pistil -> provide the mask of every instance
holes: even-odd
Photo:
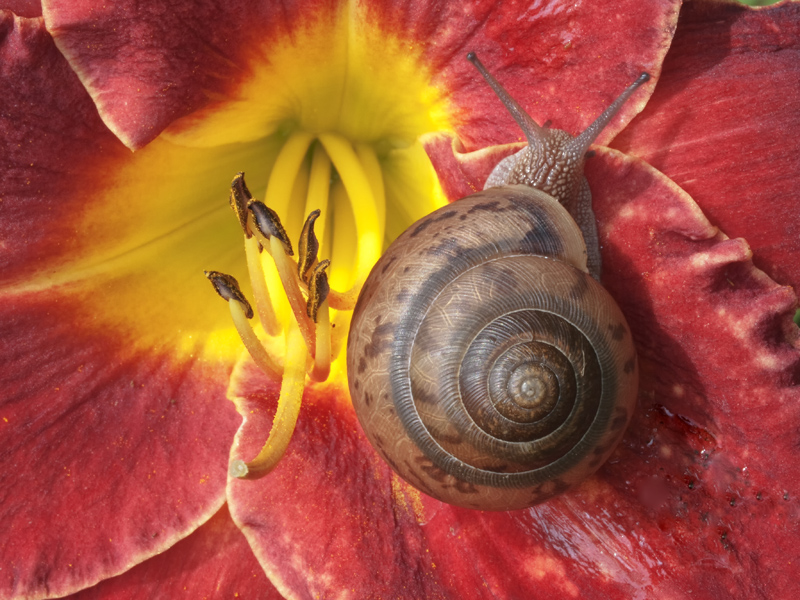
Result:
[[[251,478],[263,476],[273,468],[286,450],[296,422],[307,377],[314,383],[326,380],[345,340],[352,311],[363,283],[381,253],[385,227],[385,194],[380,162],[372,147],[362,143],[354,145],[337,134],[325,133],[315,136],[297,131],[287,139],[274,164],[263,203],[252,198],[241,172],[232,181],[230,201],[243,230],[248,269],[258,315],[265,333],[273,338],[285,332],[285,353],[283,357],[275,356],[266,349],[276,345],[262,343],[249,323],[254,313],[234,278],[217,272],[207,273],[219,294],[228,301],[236,329],[253,360],[270,378],[282,380],[277,412],[268,439],[258,456],[249,462],[238,460],[231,463],[230,476]],[[308,216],[298,238],[298,253],[295,261],[292,243],[281,219],[289,216],[294,191],[305,189],[305,212]],[[331,289],[328,276],[331,260],[318,257],[321,247],[330,248],[333,261],[341,261],[337,268],[342,276],[342,265],[350,265],[343,291]],[[275,310],[275,290],[279,287],[291,310]],[[271,256],[275,270],[261,261],[264,250]],[[333,218],[316,220],[332,206]],[[350,221],[355,230],[347,233]]]

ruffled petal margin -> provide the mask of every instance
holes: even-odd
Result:
[[[222,317],[195,300],[195,286],[213,295],[197,262],[219,255],[226,244],[204,236],[187,246],[185,232],[214,230],[213,213],[180,220],[168,201],[162,211],[152,210],[162,198],[142,193],[152,181],[140,170],[136,188],[129,161],[157,162],[158,147],[135,158],[104,128],[88,95],[55,47],[40,18],[24,19],[3,11],[0,23],[0,67],[6,87],[0,99],[1,190],[0,235],[3,286],[0,290],[0,490],[0,596],[44,597],[68,594],[119,573],[174,544],[212,516],[223,503],[229,445],[240,419],[224,394],[239,346],[224,343],[230,336],[213,328]],[[224,209],[225,179],[219,192]]]
[[[496,74],[538,119],[551,119],[556,127],[577,132],[593,118],[644,69],[656,76],[670,42],[680,2],[673,0],[643,3],[633,0],[612,4],[557,1],[545,7],[533,6],[522,14],[517,2],[380,2],[348,3],[337,0],[301,0],[246,2],[173,2],[168,9],[158,4],[121,1],[100,6],[90,0],[79,0],[67,3],[44,0],[44,15],[50,32],[95,101],[106,124],[129,148],[141,148],[176,120],[202,109],[207,116],[241,99],[265,62],[270,62],[321,19],[342,30],[379,32],[377,41],[398,40],[408,55],[418,56],[421,64],[433,74],[433,85],[446,95],[453,109],[459,137],[470,150],[501,140],[509,142],[519,139],[519,129],[501,109],[464,57],[468,51],[480,52]],[[644,105],[645,96],[627,106],[601,139],[608,140]],[[273,84],[259,98],[270,105],[276,91]],[[247,128],[260,130],[264,126],[247,122]]]
[[[800,354],[785,338],[795,297],[791,290],[777,285],[752,266],[745,243],[719,234],[685,193],[648,165],[602,148],[586,169],[593,186],[605,264],[605,284],[625,312],[640,353],[641,375],[640,407],[619,449],[595,477],[560,498],[529,510],[498,514],[463,510],[438,503],[404,485],[377,459],[364,438],[341,389],[310,388],[287,459],[261,482],[230,482],[228,491],[232,515],[249,539],[260,561],[281,592],[306,599],[349,589],[361,598],[401,591],[409,597],[450,598],[545,597],[618,598],[645,597],[750,598],[766,592],[770,597],[792,597],[800,591],[789,567],[800,559],[795,543],[800,513],[799,455],[792,433],[800,422],[800,394],[796,391]],[[268,429],[278,390],[244,367],[234,377],[232,394],[246,420],[237,437],[236,456],[252,454]]]
[[[615,148],[640,157],[669,176],[696,200],[710,220],[729,235],[745,237],[754,252],[754,264],[775,280],[800,289],[800,231],[798,183],[800,179],[800,85],[800,4],[789,2],[756,11],[735,4],[691,2],[684,5],[675,38],[655,93],[643,113],[612,143]]]
[[[245,538],[232,521],[227,506],[223,506],[219,511],[193,533],[164,552],[114,578],[104,581],[93,587],[71,596],[69,600],[103,600],[111,598],[115,600],[139,600],[145,598],[235,598],[267,600],[282,600],[283,598],[269,581],[256,560]]]

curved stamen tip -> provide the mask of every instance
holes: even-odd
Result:
[[[298,274],[301,280],[308,284],[311,270],[317,260],[317,255],[319,248],[319,243],[314,230],[314,226],[315,222],[322,212],[318,209],[314,209],[308,216],[302,230],[298,247],[299,260],[298,261]]]
[[[229,468],[229,473],[230,477],[235,478],[244,478],[248,475],[249,471],[247,464],[242,460],[238,459],[231,462]]]
[[[231,182],[229,200],[231,207],[236,215],[245,234],[249,238],[252,234],[248,231],[247,224],[247,205],[252,200],[252,196],[246,185],[244,178],[244,172],[239,171]]]
[[[205,276],[209,279],[218,295],[227,301],[234,300],[238,302],[244,307],[246,317],[250,320],[254,315],[253,309],[240,289],[238,282],[233,276],[223,273],[215,271],[204,271]]]
[[[474,63],[478,61],[476,53],[474,51],[470,51],[466,56],[467,60]]]

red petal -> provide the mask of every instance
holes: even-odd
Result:
[[[613,142],[615,147],[639,156],[672,178],[696,200],[710,220],[731,236],[743,236],[754,249],[754,263],[778,282],[800,286],[800,236],[797,183],[800,178],[800,149],[797,134],[800,129],[800,41],[800,6],[794,2],[755,11],[733,4],[693,2],[684,5],[676,37],[665,62],[662,76],[647,109]]]
[[[3,391],[0,413],[3,447],[0,471],[3,493],[0,503],[0,563],[9,566],[0,573],[0,590],[13,595],[66,594],[116,574],[175,543],[212,515],[224,500],[227,450],[239,419],[224,398],[229,369],[196,359],[176,357],[171,349],[136,350],[136,341],[121,336],[116,340],[80,326],[88,318],[73,297],[51,294],[3,297],[0,331],[0,379]]]
[[[120,151],[129,154],[111,135],[99,119],[95,108],[72,71],[54,46],[40,19],[16,18],[6,11],[0,14],[0,67],[5,90],[0,99],[0,141],[4,163],[0,173],[0,188],[3,194],[0,227],[0,278],[4,281],[19,280],[44,264],[54,266],[63,262],[64,256],[80,250],[86,239],[75,235],[75,222],[81,215],[83,205],[88,199],[100,203],[103,199],[82,193],[91,185],[76,172],[76,166],[91,165],[100,156],[107,160],[105,166],[124,156]],[[66,196],[78,199],[74,204],[63,201]],[[88,173],[101,177],[102,173]]]
[[[475,152],[466,152],[463,146],[457,138],[442,135],[428,138],[424,144],[425,149],[430,158],[445,193],[449,199],[454,200],[465,197],[483,189],[486,180],[493,169],[503,158],[515,153],[524,147],[523,143],[510,144],[498,146],[491,146]]]
[[[532,6],[526,10],[513,2],[476,2],[467,11],[454,4],[454,12],[463,12],[463,16],[453,16],[450,32],[452,41],[432,45],[427,59],[441,74],[434,80],[447,90],[458,114],[456,132],[464,147],[471,151],[497,144],[516,142],[524,139],[519,128],[473,67],[464,58],[468,51],[476,51],[495,77],[537,122],[552,121],[553,127],[577,134],[591,122],[644,70],[657,77],[674,31],[679,3],[668,0],[654,2],[594,3],[552,2],[545,6]],[[622,109],[611,125],[602,133],[598,143],[610,140],[644,105],[648,95],[641,93]],[[432,31],[425,39],[437,39]]]
[[[226,2],[221,10],[216,2],[162,3],[117,2],[99,5],[92,0],[64,2],[44,0],[44,12],[48,28],[94,98],[109,127],[129,148],[140,148],[153,139],[170,123],[206,103],[208,98],[231,90],[247,70],[242,59],[243,53],[263,39],[264,31],[251,24],[269,22],[264,14],[271,12],[256,3],[243,0]]]
[[[783,340],[795,296],[751,267],[744,244],[719,234],[681,190],[644,164],[601,149],[586,170],[593,185],[604,255],[605,285],[620,301],[639,347],[641,368],[640,408],[618,451],[594,478],[558,499],[526,511],[492,514],[457,509],[437,503],[397,482],[375,458],[336,389],[310,391],[287,460],[261,482],[231,482],[229,493],[233,515],[251,540],[261,563],[300,598],[352,590],[360,597],[374,597],[401,588],[411,597],[529,598],[578,597],[582,598],[679,597],[714,598],[795,597],[800,589],[790,567],[800,559],[795,541],[800,531],[800,458],[794,434],[800,424],[800,397],[796,385],[800,354]],[[238,455],[254,455],[266,435],[278,389],[247,376],[237,382],[247,420],[240,433]]]
[[[439,575],[429,555],[424,533],[416,527],[414,510],[421,507],[418,494],[411,490],[405,495],[405,488],[375,454],[360,429],[346,393],[342,388],[331,384],[306,390],[298,425],[286,456],[272,473],[258,481],[231,481],[227,490],[233,518],[248,538],[260,563],[278,588],[305,598],[323,597],[335,590],[352,590],[357,598],[374,598],[394,595],[401,591],[405,598],[433,598],[441,587]],[[250,459],[258,453],[271,426],[278,389],[251,366],[232,380],[239,411],[246,419],[237,435],[236,458]]]
[[[453,4],[376,2],[366,5],[366,22],[359,25],[385,31],[416,49],[422,47],[422,61],[434,74],[434,84],[451,97],[454,106],[471,108],[452,116],[460,123],[459,135],[468,147],[518,139],[520,132],[464,58],[469,49],[480,52],[495,73],[538,117],[551,118],[557,126],[577,130],[595,117],[642,69],[656,73],[669,43],[678,5],[677,1],[580,4],[562,2],[521,14],[518,3],[475,0]],[[340,1],[228,2],[221,7],[211,2],[169,4],[169,9],[157,3],[116,2],[101,6],[91,0],[65,2],[45,1],[45,15],[49,29],[91,94],[110,129],[130,148],[141,148],[175,120],[209,104],[211,98],[230,98],[265,60],[271,46],[292,44],[292,32],[318,19],[329,19],[332,27],[346,27],[349,20],[338,18],[347,5]],[[635,114],[638,106],[629,103],[618,124]],[[603,135],[611,137],[614,126]]]
[[[42,15],[41,0],[5,0],[4,3],[3,9],[8,10],[19,16],[28,18],[37,17]]]
[[[72,600],[112,599],[117,600],[151,598],[256,598],[264,600],[282,600],[283,596],[272,586],[256,560],[245,538],[231,519],[226,505],[192,534],[163,553],[152,558],[117,577],[102,582],[94,587],[69,597]]]
[[[170,247],[153,244],[153,230],[139,232],[142,223],[176,226],[171,213],[152,210],[154,199],[123,194],[109,183],[110,174],[136,160],[103,126],[90,99],[53,45],[40,19],[20,19],[3,12],[0,69],[7,86],[0,98],[0,155],[7,161],[0,173],[3,194],[0,227],[3,286],[0,296],[0,490],[0,595],[40,596],[67,594],[122,571],[175,543],[214,513],[223,502],[229,442],[240,420],[224,395],[231,366],[209,350],[206,333],[220,316],[195,305],[192,296],[195,285],[211,293],[198,265],[190,276],[171,260]],[[194,249],[201,258],[214,241],[205,237]]]

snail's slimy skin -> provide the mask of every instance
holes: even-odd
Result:
[[[612,298],[586,271],[586,249],[580,229],[564,207],[547,194],[530,187],[515,185],[485,190],[426,216],[400,236],[375,266],[362,291],[353,317],[348,344],[349,387],[359,420],[374,447],[401,477],[425,493],[453,505],[486,510],[521,509],[542,502],[582,481],[602,465],[621,438],[635,407],[638,379],[636,355],[626,321]]]

